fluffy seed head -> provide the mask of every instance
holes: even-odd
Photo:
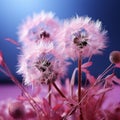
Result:
[[[100,21],[94,21],[90,19],[92,18],[86,17],[78,17],[77,15],[77,17],[70,19],[72,20],[67,20],[64,22],[64,26],[61,31],[62,31],[59,37],[60,39],[65,40],[66,46],[66,53],[70,58],[74,59],[78,58],[79,53],[83,52],[82,53],[82,56],[85,57],[89,57],[93,55],[102,53],[102,51],[105,47],[106,49],[106,31],[104,30],[102,30],[102,26]]]
[[[56,50],[54,44],[52,43],[45,43],[42,41],[40,41],[39,45],[35,44],[33,44],[29,47],[24,48],[24,50],[22,47],[22,53],[19,58],[18,73],[23,75],[24,81],[26,85],[30,85],[43,83],[48,84],[64,76],[66,72],[65,73],[66,69],[67,63],[64,58],[63,54],[61,54],[61,51]]]
[[[59,30],[60,25],[58,24],[60,23],[57,18],[56,18],[52,12],[49,12],[47,13],[43,11],[39,14],[35,14],[31,17],[28,17],[20,26],[18,32],[19,40],[23,45],[27,45],[32,42],[33,44],[33,42],[38,43],[42,40],[43,41],[49,42],[55,39],[55,37]]]

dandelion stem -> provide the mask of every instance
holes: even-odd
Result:
[[[50,93],[49,96],[48,100],[49,98],[49,104],[51,107],[51,92],[50,94],[51,90],[51,82],[48,87],[48,92]]]
[[[82,80],[81,75],[82,77],[81,70],[81,64],[82,60],[81,59],[81,54],[78,59],[78,102],[80,102],[81,98],[81,82]]]
[[[80,52],[78,59],[78,104],[81,100],[81,91],[82,77],[82,73],[81,69],[82,59],[81,53]],[[83,120],[82,112],[81,107],[81,103],[80,106],[80,111],[81,113],[79,117],[80,120]]]
[[[58,92],[63,98],[66,98],[64,94],[62,92],[57,86],[54,81],[53,83],[52,83],[55,88]]]

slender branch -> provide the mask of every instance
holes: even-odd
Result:
[[[63,98],[66,98],[64,94],[62,92],[57,86],[54,81],[53,83],[52,83],[55,88],[58,92]]]
[[[48,92],[50,93],[48,98],[49,100],[49,104],[51,107],[51,92],[50,94],[51,90],[51,82],[48,86]]]
[[[78,72],[78,68],[79,67],[75,68],[72,74],[70,85],[71,86],[70,90],[70,94],[73,99],[73,90],[74,92],[73,88],[74,90],[75,77],[77,70]]]
[[[6,63],[5,64],[5,69],[8,75],[11,79],[17,86],[19,89],[20,87],[20,89],[28,100],[29,102],[32,106],[37,113],[40,109],[41,111],[41,108],[37,103],[32,97],[20,83],[17,79],[15,76],[14,78],[14,76],[11,72]],[[36,109],[36,107],[37,107],[37,108]]]
[[[101,80],[103,78],[101,77],[105,77],[103,76],[110,71],[112,68],[113,70],[114,65],[113,67],[113,64],[110,64],[104,71],[101,75],[98,76],[97,80]]]

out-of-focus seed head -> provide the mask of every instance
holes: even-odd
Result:
[[[9,114],[15,119],[20,119],[24,118],[25,114],[25,109],[24,105],[20,102],[12,102],[14,103],[10,103],[9,108]]]
[[[120,51],[112,51],[110,54],[109,58],[110,62],[115,64],[120,63]]]

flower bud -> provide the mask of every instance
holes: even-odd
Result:
[[[120,63],[120,51],[112,51],[110,54],[109,58],[110,62],[116,64]]]
[[[24,118],[25,114],[25,109],[24,105],[20,102],[12,102],[14,103],[10,103],[9,108],[9,114],[15,119],[19,119]]]

